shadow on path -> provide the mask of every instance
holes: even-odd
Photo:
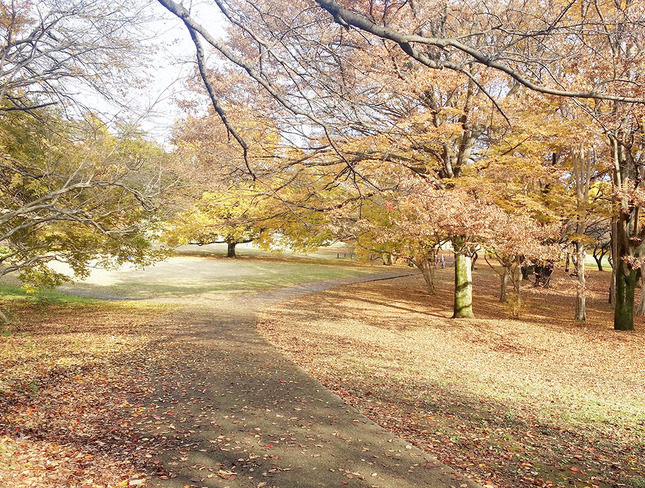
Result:
[[[192,384],[200,387],[179,392],[170,385],[159,385],[157,407],[161,409],[179,401],[181,408],[168,435],[175,434],[176,448],[165,451],[158,460],[158,475],[150,481],[151,486],[172,488],[197,487],[373,487],[407,488],[418,487],[478,487],[474,483],[453,472],[431,457],[381,428],[360,414],[286,358],[256,331],[256,312],[267,306],[339,285],[394,277],[410,273],[391,273],[319,282],[252,295],[203,295],[175,313],[173,323],[181,324],[171,331],[172,339],[180,342],[183,348],[196,353]]]

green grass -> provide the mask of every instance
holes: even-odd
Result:
[[[66,293],[56,290],[38,290],[34,292],[26,291],[22,286],[4,284],[0,284],[0,298],[4,301],[20,300],[38,304],[48,304],[57,305],[78,304],[83,305],[96,303],[95,299],[87,297]]]
[[[79,307],[98,304],[97,300],[91,298],[65,293],[55,290],[39,290],[32,292],[28,292],[22,286],[4,284],[0,284],[0,321],[0,337],[8,337],[14,335],[14,332],[10,325],[13,321],[17,313],[16,309],[29,305],[37,307],[61,306]],[[47,313],[43,311],[43,315],[46,317]]]
[[[22,332],[17,333],[13,326],[17,319],[25,313],[33,314],[35,311],[41,318],[47,318],[51,311],[64,309],[75,313],[82,312],[85,308],[96,311],[111,310],[141,314],[153,312],[162,312],[172,306],[165,304],[155,304],[148,302],[125,301],[111,302],[95,298],[54,290],[38,290],[34,292],[28,292],[22,286],[4,284],[0,284],[0,312],[6,317],[6,323],[0,318],[0,337],[10,337],[23,334]]]
[[[268,257],[247,257],[235,259],[203,257],[201,261],[194,261],[195,257],[185,257],[178,258],[176,268],[168,268],[170,272],[164,273],[163,262],[157,271],[152,270],[143,272],[133,271],[118,274],[116,279],[107,280],[105,285],[98,281],[65,286],[66,291],[83,293],[102,298],[118,298],[148,299],[157,297],[180,296],[209,293],[252,293],[293,286],[309,282],[347,278],[373,273],[389,271],[389,268],[364,266],[353,264],[338,264],[327,261]]]

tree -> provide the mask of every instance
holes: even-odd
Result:
[[[114,266],[126,262],[144,265],[163,256],[149,244],[158,221],[158,204],[171,181],[162,168],[165,155],[161,148],[144,138],[134,125],[113,119],[109,128],[87,105],[98,99],[128,106],[124,94],[136,88],[137,78],[133,73],[133,65],[142,66],[146,58],[138,32],[142,17],[135,2],[127,0],[112,2],[89,0],[41,0],[33,1],[13,0],[0,6],[0,180],[2,208],[0,215],[0,275],[16,272],[24,282],[37,286],[55,285],[68,277],[54,271],[47,265],[55,260],[67,263],[75,276],[81,277],[87,274],[90,265]]]
[[[232,258],[236,257],[236,246],[241,243],[260,242],[262,237],[268,230],[262,225],[268,225],[267,220],[261,214],[263,201],[267,198],[258,195],[251,188],[243,189],[238,186],[224,189],[218,192],[205,192],[200,199],[189,209],[173,217],[172,222],[172,228],[166,237],[170,244],[195,244],[200,246],[208,244],[222,243],[227,245],[227,257]]]
[[[603,271],[603,261],[608,254],[610,255],[611,247],[611,237],[610,233],[611,229],[611,223],[609,218],[603,218],[600,215],[587,229],[587,234],[590,238],[592,247],[593,247],[592,254],[597,266],[598,271]]]
[[[57,104],[69,110],[76,108],[82,103],[83,92],[88,100],[89,93],[98,94],[105,99],[115,101],[133,86],[129,68],[136,62],[141,67],[144,54],[140,41],[136,42],[138,25],[144,19],[131,0],[108,2],[89,0],[73,0],[62,2],[51,0],[13,0],[4,3],[0,8],[0,113],[19,110],[34,111],[41,107]]]
[[[554,264],[560,257],[558,246],[553,245],[557,235],[558,225],[545,225],[520,212],[512,211],[497,212],[497,217],[491,224],[491,228],[493,237],[485,243],[485,248],[488,254],[494,256],[502,267],[500,275],[501,283],[500,300],[509,303],[512,318],[519,318],[522,306],[521,292],[523,277],[523,268],[530,266],[539,266],[553,269]],[[508,280],[512,286],[512,292],[508,294],[507,287]]]
[[[417,188],[408,195],[401,197],[400,202],[402,216],[398,219],[398,230],[405,235],[434,236],[437,241],[445,240],[452,242],[455,255],[455,267],[454,318],[473,318],[472,291],[472,279],[470,257],[484,242],[488,242],[493,236],[494,223],[501,210],[492,202],[464,189],[438,190],[430,185],[417,184]]]
[[[126,129],[119,135],[112,135],[97,118],[74,123],[62,119],[53,111],[40,108],[38,120],[22,111],[6,113],[0,119],[0,199],[3,203],[0,218],[0,240],[2,247],[0,258],[0,276],[17,272],[21,280],[36,286],[50,286],[58,284],[67,277],[47,267],[52,260],[67,263],[76,276],[84,277],[92,263],[113,267],[128,261],[142,266],[162,256],[162,252],[154,250],[148,240],[158,220],[152,198],[162,193],[168,183],[159,172],[165,154],[160,148]]]
[[[322,227],[326,224],[318,207],[325,205],[324,200],[329,201],[329,192],[320,199],[317,194],[321,183],[316,173],[295,167],[291,162],[303,158],[303,153],[280,146],[280,136],[272,120],[264,117],[240,98],[225,104],[239,109],[231,111],[231,121],[236,125],[238,133],[248,142],[244,155],[236,151],[226,131],[217,121],[215,111],[200,115],[190,115],[176,124],[173,141],[176,148],[174,158],[183,183],[174,194],[180,210],[171,218],[165,238],[170,244],[189,243],[201,245],[211,243],[227,243],[229,257],[234,257],[236,244],[244,242],[253,242],[266,249],[289,247],[300,250],[309,250],[329,241],[330,234]],[[231,77],[224,76],[222,82],[226,89],[230,89]],[[211,88],[221,90],[221,86],[213,81]]]
[[[457,73],[465,79],[470,90],[490,100],[490,113],[504,114],[499,100],[525,89],[541,95],[557,106],[559,100],[571,99],[594,117],[616,148],[617,166],[624,173],[634,159],[636,128],[645,99],[641,77],[643,57],[641,42],[644,26],[637,2],[551,2],[547,5],[476,1],[452,5],[441,2],[340,2],[333,0],[299,1],[278,3],[267,0],[253,3],[233,0],[219,0],[215,2],[228,20],[231,42],[216,39],[186,9],[171,0],[159,0],[162,5],[182,19],[199,48],[202,39],[266,90],[280,113],[305,126],[318,128],[319,144],[330,146],[350,173],[364,179],[355,153],[344,151],[343,142],[359,134],[407,137],[396,123],[409,114],[410,98],[398,84],[412,73],[423,76],[427,68]],[[470,123],[473,111],[465,104],[460,110],[467,120],[460,125],[464,137],[458,147],[464,163],[479,148]],[[398,161],[420,175],[424,173],[422,159],[379,146],[381,161]],[[619,251],[621,262],[629,262],[639,251],[627,244],[639,240],[628,232],[634,226],[622,221],[623,233],[614,233],[623,244]],[[616,314],[616,328],[629,328],[629,321],[621,298]],[[378,151],[370,151],[369,156],[376,161]],[[631,269],[624,269],[621,276],[631,274]],[[629,289],[633,279],[624,282]],[[321,10],[331,15],[320,16]]]

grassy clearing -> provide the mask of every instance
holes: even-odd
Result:
[[[637,318],[636,333],[615,333],[611,327],[611,310],[606,301],[609,273],[589,272],[588,324],[580,325],[573,321],[574,282],[563,275],[556,276],[549,290],[526,288],[524,317],[520,320],[508,320],[508,310],[497,300],[498,280],[488,268],[475,271],[475,320],[450,320],[452,270],[438,270],[439,292],[429,298],[419,277],[350,286],[293,301],[266,312],[259,324],[260,330],[313,375],[380,424],[420,446],[458,470],[488,486],[642,487],[645,479],[645,320]]]
[[[313,259],[293,260],[274,257],[247,257],[232,259],[201,256],[179,256],[144,270],[95,271],[89,280],[65,288],[104,298],[128,298],[145,299],[161,297],[183,296],[206,293],[244,293],[266,291],[282,287],[293,286],[311,281],[344,278],[374,272],[374,268],[344,261],[340,263]]]
[[[24,287],[15,285],[0,284],[0,296],[5,302],[9,302],[17,300],[23,303],[40,304],[44,305],[63,304],[77,304],[81,305],[92,304],[97,304],[96,300],[86,297],[68,294],[55,290],[40,290],[33,292],[26,291]]]
[[[272,252],[259,249],[252,244],[239,244],[236,249],[237,257],[242,259],[250,257],[268,259],[274,259],[305,262],[310,262],[314,261],[319,262],[330,261],[338,264],[347,263],[351,264],[353,260],[353,248],[340,242],[329,246],[324,246],[312,251],[305,253],[289,251],[288,249],[278,250]],[[227,244],[210,244],[201,246],[195,245],[184,245],[174,249],[175,255],[189,256],[225,257],[227,253]]]

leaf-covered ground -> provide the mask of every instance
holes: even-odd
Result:
[[[521,320],[508,320],[508,310],[497,299],[498,279],[489,269],[475,271],[475,320],[450,320],[452,299],[450,289],[451,270],[438,271],[439,291],[431,298],[425,293],[422,280],[416,277],[354,285],[291,301],[265,312],[259,323],[260,331],[324,384],[375,421],[436,456],[440,460],[486,486],[503,487],[539,486],[544,487],[645,487],[645,321],[638,316],[635,332],[613,332],[610,308],[606,302],[609,273],[590,272],[587,324],[573,322],[574,281],[562,274],[556,276],[550,289],[525,288],[525,310]]]
[[[12,323],[2,329],[0,345],[0,485],[4,488],[49,487],[112,487],[144,485],[148,475],[154,468],[155,455],[164,445],[164,439],[138,438],[137,418],[151,419],[150,405],[131,403],[135,399],[146,399],[152,395],[152,374],[172,365],[172,347],[157,348],[156,343],[164,339],[164,311],[159,308],[106,304],[47,305],[20,302],[11,304]]]

